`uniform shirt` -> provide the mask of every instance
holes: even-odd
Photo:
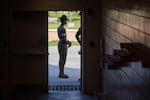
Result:
[[[58,33],[59,41],[63,43],[64,44],[66,44],[66,36],[67,38],[66,34],[66,30],[63,26],[59,26],[58,29]]]

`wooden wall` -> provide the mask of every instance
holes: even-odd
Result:
[[[141,43],[149,47],[150,47],[150,11],[149,2],[147,1],[136,1],[132,0],[132,2],[128,1],[123,1],[123,3],[118,4],[118,2],[117,1],[111,4],[105,5],[110,2],[105,3],[103,11],[103,33],[105,37],[105,53],[111,55],[113,54],[113,50],[116,49],[120,49],[120,43],[134,43],[136,42]],[[106,68],[103,73],[104,85],[104,93],[110,97],[110,100],[149,100],[150,98],[150,68],[145,68],[142,64],[141,62],[130,62],[129,65],[120,69],[114,70],[109,70]]]

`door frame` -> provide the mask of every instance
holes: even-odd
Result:
[[[83,50],[84,52],[83,47],[83,43],[84,37],[83,39],[84,33],[84,28],[82,27],[84,27],[83,23],[83,19],[84,13],[85,11],[81,9],[70,9],[72,10],[68,9],[63,10],[65,9],[58,9],[60,10],[56,9],[52,9],[54,10],[49,10],[46,12],[51,11],[81,11],[80,24],[82,28],[81,38],[82,42],[82,44],[80,48],[81,48],[80,62],[80,66],[81,64],[80,69],[80,88],[81,90],[80,91],[84,93],[84,87],[85,89],[84,82],[84,77],[83,79],[84,75],[84,72],[83,74],[84,70],[84,67],[83,60],[84,62],[83,57],[84,59],[83,54]],[[48,32],[47,34],[47,42],[48,40]],[[48,43],[47,45],[47,51],[48,49]],[[47,71],[47,76],[48,74],[48,70]],[[47,66],[47,70],[48,68],[48,64]],[[47,60],[48,61],[48,58],[47,56]],[[48,22],[47,25],[48,26]],[[48,31],[48,27],[47,28]],[[47,62],[47,64],[49,63]],[[48,18],[48,15],[47,16]],[[47,85],[48,87],[48,84]]]

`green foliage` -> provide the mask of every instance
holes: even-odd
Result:
[[[48,17],[58,18],[59,19],[63,14],[67,16],[68,20],[70,16],[70,12],[71,12],[72,18],[73,19],[78,19],[79,21],[80,18],[79,11],[72,11],[73,12],[70,11],[49,11],[48,13]]]
[[[49,11],[48,13],[48,17],[55,18],[57,18],[57,21],[55,22],[48,22],[48,28],[51,29],[57,29],[60,24],[60,20],[59,19],[63,14],[66,15],[69,20],[68,21],[69,24],[70,20],[70,11]],[[80,18],[79,11],[72,11],[71,14],[71,22],[74,23],[74,27],[68,27],[66,24],[66,29],[78,29],[80,26]]]

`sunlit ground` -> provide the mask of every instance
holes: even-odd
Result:
[[[73,46],[68,49],[67,60],[66,59],[65,69],[65,73],[69,75],[69,78],[67,79],[58,78],[59,68],[58,64],[59,60],[59,56],[57,46],[49,46],[49,68],[48,66],[49,70],[49,83],[58,82],[71,82],[69,83],[75,82],[79,82],[79,80],[78,80],[80,77],[80,55],[78,53],[79,49],[80,51],[80,46]]]

